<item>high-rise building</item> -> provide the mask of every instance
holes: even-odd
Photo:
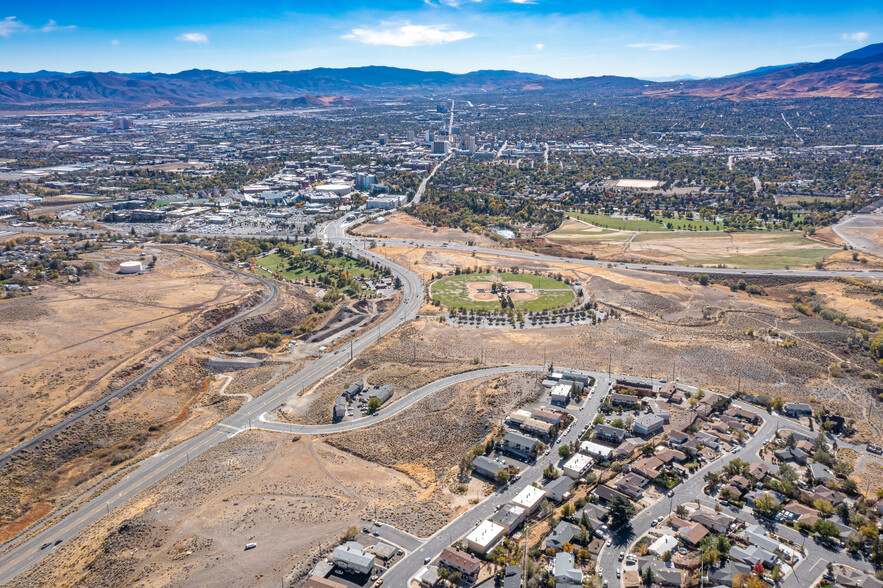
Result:
[[[409,130],[408,132],[407,130],[407,140],[410,142],[414,142],[416,137],[414,132],[413,130]]]
[[[380,134],[379,137],[379,144],[382,145],[386,145],[388,142],[388,135],[386,134]]]
[[[433,135],[431,131],[427,130],[426,132],[425,130],[425,142],[428,144],[432,143],[433,139]]]
[[[450,141],[439,141],[437,140],[432,142],[432,154],[440,154],[444,155],[449,153],[450,149]]]
[[[466,145],[466,149],[470,151],[475,151],[476,149],[476,141],[474,136],[470,135],[469,134],[466,138],[465,145]]]
[[[114,130],[129,130],[133,128],[133,123],[131,119],[123,117],[113,119],[112,124]]]

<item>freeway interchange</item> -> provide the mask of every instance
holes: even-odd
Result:
[[[106,514],[205,452],[244,430],[255,429],[294,434],[317,435],[349,431],[392,418],[427,396],[455,384],[478,378],[523,371],[542,372],[545,366],[502,366],[465,372],[429,384],[384,408],[379,416],[328,425],[296,425],[274,421],[267,416],[294,393],[315,383],[351,361],[349,353],[331,353],[307,362],[299,372],[252,400],[245,403],[232,415],[199,434],[167,450],[153,455],[126,470],[112,485],[98,495],[69,504],[51,517],[42,528],[18,543],[9,543],[0,557],[0,584],[6,583],[33,566],[53,550],[40,548],[47,543],[54,546],[73,537]],[[577,441],[583,427],[594,418],[611,378],[607,372],[585,372],[596,378],[595,391],[574,414],[575,421],[571,431],[559,439],[550,454],[538,457],[535,463],[524,468],[521,476],[504,490],[493,494],[424,541],[388,528],[391,540],[408,550],[405,556],[382,576],[390,586],[405,586],[423,565],[424,558],[437,556],[441,550],[464,535],[525,487],[540,480],[544,468],[551,464],[558,465],[557,444]],[[424,299],[424,284],[417,274],[398,264],[376,254],[366,247],[363,239],[347,236],[345,219],[339,219],[326,225],[319,234],[326,243],[342,246],[386,267],[402,282],[402,300],[386,319],[356,336],[352,342],[352,358],[367,351],[374,343],[406,321],[416,317]],[[453,244],[444,244],[449,249],[495,254],[502,256],[588,265],[668,272],[695,272],[698,268],[643,264],[613,263],[550,256],[521,251]],[[599,553],[599,566],[608,571],[616,570],[618,552],[649,529],[651,520],[668,512],[671,503],[667,498],[643,510],[633,519],[629,532],[613,536],[617,544]],[[882,277],[881,271],[843,272],[808,270],[737,270],[722,268],[702,268],[703,272],[711,274]],[[674,503],[686,502],[701,493],[703,473],[722,464],[716,462],[708,465],[675,489]],[[752,458],[777,417],[765,415],[761,430],[733,457]],[[194,345],[229,325],[228,320],[186,344]],[[438,243],[385,240],[387,244],[438,247]],[[275,294],[275,285],[269,280],[260,279],[270,290],[270,295],[253,312],[269,302]],[[23,445],[40,442],[35,437]],[[171,354],[162,365],[174,358]]]

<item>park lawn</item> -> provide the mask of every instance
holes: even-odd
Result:
[[[431,297],[447,307],[471,310],[502,310],[499,300],[483,301],[470,300],[467,283],[496,281],[501,282],[518,281],[528,283],[535,288],[552,290],[541,292],[536,300],[520,301],[513,301],[516,309],[527,311],[535,311],[563,307],[574,301],[574,293],[566,284],[552,278],[530,274],[501,272],[497,273],[465,274],[446,277],[433,283],[430,288]]]
[[[166,206],[172,203],[183,202],[187,200],[183,198],[179,198],[177,199],[163,199],[155,201],[156,206]]]
[[[697,231],[717,231],[723,229],[723,225],[708,221],[695,220],[683,218],[662,218],[661,222],[645,220],[629,220],[598,214],[587,214],[575,212],[567,213],[573,217],[596,226],[617,230],[643,232],[660,232],[672,230]],[[668,222],[672,224],[671,230],[667,226]]]
[[[259,265],[267,270],[279,273],[288,279],[295,280],[310,279],[314,280],[324,275],[332,275],[329,271],[305,266],[300,268],[288,269],[288,259],[278,253],[275,253],[256,259]],[[346,270],[351,276],[367,278],[376,276],[375,272],[368,268],[360,266],[357,261],[336,254],[330,258],[320,258],[326,263],[328,268]],[[305,248],[305,244],[297,244],[296,249],[301,250]]]
[[[629,220],[618,218],[614,218],[608,215],[590,214],[575,212],[569,212],[568,214],[573,217],[596,226],[623,231],[666,231],[665,227],[657,222],[645,220]]]

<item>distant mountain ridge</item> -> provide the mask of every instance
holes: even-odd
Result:
[[[396,97],[532,91],[578,91],[600,96],[671,96],[686,95],[739,100],[764,98],[825,97],[883,98],[883,47],[882,43],[868,46],[822,62],[763,67],[722,78],[652,82],[628,77],[610,76],[558,79],[545,75],[506,70],[482,70],[461,74],[377,66],[342,68],[318,68],[296,71],[256,72],[227,72],[193,69],[172,74],[145,72],[123,74],[114,72],[82,72],[66,73],[47,71],[28,73],[0,72],[0,107],[65,106],[139,108],[238,105],[288,106],[351,105],[363,100]]]

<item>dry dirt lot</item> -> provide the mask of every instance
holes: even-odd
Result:
[[[41,286],[34,295],[0,301],[0,373],[0,428],[4,450],[58,420],[75,408],[85,406],[99,398],[109,389],[117,387],[158,357],[152,352],[158,347],[234,314],[257,288],[256,282],[232,279],[230,275],[188,258],[160,252],[156,270],[142,275],[118,276],[98,271],[78,284]],[[104,255],[103,263],[115,263],[116,255]],[[138,252],[132,251],[121,256],[137,260]]]
[[[373,237],[381,236],[394,239],[401,239],[434,242],[445,242],[465,244],[471,242],[476,245],[483,246],[492,246],[496,243],[491,239],[480,234],[468,233],[459,229],[434,228],[426,225],[416,218],[401,212],[396,212],[386,216],[386,222],[378,224],[367,223],[353,229],[353,233],[357,235]]]
[[[237,323],[200,346],[190,349],[161,369],[135,391],[72,426],[35,450],[21,455],[0,471],[0,540],[8,539],[42,516],[101,483],[104,478],[144,454],[176,440],[186,438],[217,422],[241,404],[242,399],[219,397],[203,365],[204,359],[222,352],[248,336],[277,329],[284,332],[305,319],[310,308],[311,298],[286,285],[280,285],[278,299],[255,315]],[[254,286],[217,275],[204,264],[168,254],[166,268],[158,264],[156,285],[166,289],[156,293],[149,287],[154,274],[142,275],[141,289],[129,286],[127,280],[98,276],[77,287],[39,290],[46,300],[59,305],[60,311],[50,304],[44,318],[53,321],[62,320],[65,297],[76,305],[94,304],[111,313],[115,304],[125,309],[146,305],[150,310],[173,294],[185,299],[213,286],[220,292],[242,291],[242,296],[251,297]],[[183,340],[236,313],[239,306],[232,304],[201,309],[194,304],[187,312],[191,320],[176,326],[157,321],[164,328],[153,336],[164,336],[139,357],[137,343],[144,340],[152,326],[138,328],[127,313],[119,313],[127,331],[93,339],[82,352],[75,345],[56,354],[56,361],[74,361],[74,367],[60,362],[54,369],[64,375],[69,386],[77,384],[72,373],[83,352],[96,358],[93,370],[101,369],[98,351],[113,355],[123,366],[123,373],[105,367],[108,384],[118,385],[135,372],[119,349],[137,356],[135,365],[148,366],[178,346]],[[303,364],[295,354],[257,348],[253,351],[268,357],[263,367],[236,373],[226,392],[258,394]],[[76,296],[83,292],[100,293],[100,285],[126,285],[101,296]],[[52,359],[43,360],[29,350],[43,370],[48,371]],[[88,322],[78,315],[69,319],[89,332]],[[48,326],[44,325],[40,335],[49,341]],[[107,384],[93,392],[96,398],[106,391]],[[103,348],[93,349],[99,339],[105,341]],[[13,302],[28,301],[34,297],[21,297]],[[192,276],[194,285],[184,287]],[[49,394],[42,392],[37,401]]]
[[[614,268],[579,266],[565,262],[550,264],[495,255],[461,253],[439,248],[377,247],[380,252],[397,260],[413,262],[415,271],[446,272],[457,266],[520,267],[524,272],[556,272],[579,280],[591,298],[622,313],[624,318],[593,326],[533,330],[482,330],[465,327],[444,327],[435,322],[424,323],[423,337],[437,342],[433,349],[444,349],[446,358],[469,362],[484,350],[485,363],[542,363],[542,348],[555,364],[598,369],[612,362],[613,371],[671,377],[673,365],[678,378],[698,386],[734,391],[741,382],[742,390],[822,403],[855,419],[867,438],[883,432],[883,413],[874,397],[875,380],[858,379],[859,371],[877,368],[865,351],[847,347],[847,340],[855,331],[815,317],[803,316],[794,309],[788,296],[814,284],[782,283],[770,280],[756,282],[767,288],[767,296],[754,296],[719,285],[702,286],[684,276]],[[870,310],[875,293],[855,288],[844,290],[831,303],[831,307]],[[768,335],[769,331],[798,342],[795,347],[783,347]],[[817,291],[839,288],[836,281],[817,281]],[[832,364],[842,364],[839,378]],[[430,348],[423,361],[434,358]]]

